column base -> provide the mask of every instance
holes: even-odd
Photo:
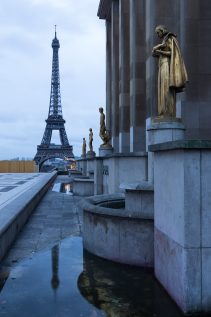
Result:
[[[171,118],[155,117],[153,118],[147,118],[146,123],[146,131],[147,129],[146,138],[146,150],[148,153],[148,181],[154,183],[154,153],[148,151],[148,146],[162,143],[167,142],[182,140],[184,139],[185,132],[185,128],[181,121],[181,119],[177,118]]]
[[[86,158],[94,158],[96,155],[97,154],[93,151],[88,151],[86,154]]]
[[[99,149],[99,156],[101,157],[108,156],[113,154],[113,150],[112,146],[108,147],[102,147],[102,145]]]
[[[147,131],[148,133],[147,146],[161,143],[166,142],[179,140],[183,140],[184,138],[185,127],[184,126],[179,118],[170,118],[156,117],[154,118],[148,118],[147,121]]]

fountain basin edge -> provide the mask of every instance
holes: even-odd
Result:
[[[86,198],[81,201],[80,205],[83,211],[83,244],[85,249],[96,255],[106,259],[121,263],[145,267],[154,267],[154,220],[144,218],[139,212],[132,212],[123,208],[125,203],[125,198],[124,194],[114,194],[112,195],[99,195]]]

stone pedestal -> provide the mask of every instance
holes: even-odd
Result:
[[[73,181],[73,193],[74,195],[85,196],[93,196],[94,194],[94,181],[93,179],[83,178],[75,178]]]
[[[82,167],[83,165],[83,172],[82,170],[83,175],[87,175],[87,160],[85,160],[87,159],[83,160]]]
[[[95,159],[94,172],[94,195],[99,195],[103,194],[103,159],[101,158],[97,158]]]
[[[141,182],[126,184],[121,184],[121,189],[125,191],[125,212],[129,215],[136,214],[140,219],[140,232],[139,241],[141,248],[141,253],[143,257],[142,266],[150,266],[154,266],[154,190],[153,185],[146,181]]]
[[[184,136],[185,128],[180,119],[175,118],[173,119],[168,118],[164,119],[156,118],[150,118],[148,119],[147,120],[147,131],[148,135],[147,140],[148,145],[152,145],[170,141],[183,140]]]
[[[77,160],[77,164],[78,170],[83,174],[81,175],[86,175],[87,173],[87,159],[84,157],[85,158],[81,158]]]
[[[143,181],[139,183],[135,183],[127,184],[123,187],[122,185],[121,188],[125,190],[125,209],[129,212],[135,212],[139,214],[143,219],[154,219],[154,187],[150,183],[146,181]]]
[[[151,145],[159,144],[165,142],[169,142],[173,141],[182,140],[184,139],[185,128],[181,121],[181,119],[174,118],[174,119],[167,118],[163,119],[154,117],[156,118],[148,118],[146,121],[146,131],[147,129],[146,138],[146,149],[148,152],[148,180],[153,183],[154,175],[153,177],[154,155],[148,148]]]
[[[206,313],[211,312],[211,274],[210,270],[211,264],[211,174],[211,141],[189,140],[191,141],[176,141],[150,146],[150,151],[154,151],[154,181],[155,197],[154,201],[155,223],[155,274],[157,278],[180,307],[184,313]]]
[[[86,157],[89,159],[90,158],[94,158],[96,155],[97,154],[93,151],[89,151],[86,153]]]
[[[113,147],[111,146],[109,147],[100,147],[99,150],[99,156],[101,157],[105,157],[113,154]]]

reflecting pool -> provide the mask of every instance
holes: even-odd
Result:
[[[100,317],[157,317],[178,317],[182,315],[174,303],[156,281],[153,276],[152,271],[142,269],[113,263],[96,257],[83,250],[82,245],[82,241],[80,237],[72,237],[64,240],[50,249],[40,252],[35,253],[29,258],[19,262],[14,263],[11,267],[0,267],[0,316],[13,317]]]

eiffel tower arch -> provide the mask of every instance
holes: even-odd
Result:
[[[56,29],[55,31],[55,37],[52,42],[53,56],[52,66],[51,89],[49,110],[48,117],[46,121],[46,126],[42,140],[40,145],[37,146],[37,152],[34,158],[34,160],[39,167],[39,169],[46,160],[53,158],[58,158],[67,159],[74,158],[73,152],[73,147],[69,143],[65,128],[65,120],[63,119],[62,110],[60,88],[59,63],[59,56],[58,52],[60,47],[59,41],[57,38]],[[61,145],[51,144],[52,132],[56,129],[59,133]]]

